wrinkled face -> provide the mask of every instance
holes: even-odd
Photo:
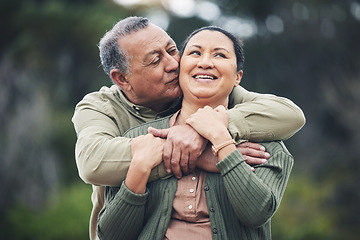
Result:
[[[223,104],[224,100],[227,104],[228,97],[233,87],[238,85],[242,76],[242,71],[237,72],[237,67],[236,56],[234,50],[233,42],[228,37],[222,33],[217,31],[203,30],[192,37],[186,46],[180,64],[180,73],[179,77],[180,81],[180,85],[183,91],[184,96],[184,100],[190,97],[190,99],[208,99],[208,105],[214,105],[212,103]]]
[[[145,28],[126,36],[121,40],[120,45],[131,56],[130,61],[130,74],[126,75],[126,80],[131,86],[131,101],[137,104],[149,107],[153,109],[159,109],[159,105],[165,105],[182,95],[178,82],[178,69],[180,57],[175,42],[169,37],[167,33],[157,26],[151,24]]]

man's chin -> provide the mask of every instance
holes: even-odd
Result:
[[[164,95],[163,100],[165,102],[172,102],[177,99],[177,98],[182,97],[182,92],[180,88],[176,89],[168,89],[166,95]]]
[[[183,94],[181,89],[179,85],[178,84],[177,88],[174,89],[174,99],[175,99],[182,96]]]
[[[166,85],[179,85],[179,78],[177,77],[172,80],[166,83]]]

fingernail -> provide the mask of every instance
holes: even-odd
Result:
[[[261,161],[262,165],[263,164],[267,162],[267,160],[263,159]]]
[[[168,173],[171,173],[171,170],[170,169],[166,169],[167,174]]]
[[[266,152],[265,155],[264,153],[265,158],[270,158],[270,154]]]
[[[265,151],[265,147],[261,146],[260,149],[261,151]]]

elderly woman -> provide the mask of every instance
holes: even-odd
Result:
[[[280,204],[293,163],[293,158],[281,142],[271,142],[263,144],[272,157],[264,164],[254,166],[254,172],[246,163],[240,151],[236,147],[227,129],[228,119],[226,110],[231,90],[240,83],[242,76],[243,54],[241,44],[232,34],[218,27],[206,27],[197,30],[191,34],[185,42],[182,52],[179,80],[183,93],[183,100],[181,110],[171,117],[158,120],[129,131],[126,136],[135,137],[142,134],[144,138],[153,139],[152,143],[139,149],[133,150],[134,154],[127,176],[120,188],[107,187],[105,205],[99,217],[98,232],[100,239],[271,239],[270,221]],[[151,169],[161,163],[164,140],[147,134],[147,127],[166,128],[189,123],[199,134],[210,141],[201,158],[205,158],[218,169],[219,173],[211,173],[198,169],[193,173],[177,180],[174,176],[149,183],[147,182]]]

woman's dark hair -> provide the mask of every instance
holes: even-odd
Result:
[[[207,26],[198,29],[192,32],[186,39],[183,43],[181,48],[180,55],[182,56],[184,52],[184,50],[188,43],[191,38],[198,33],[205,30],[213,31],[217,31],[222,33],[228,37],[233,43],[234,49],[236,55],[237,61],[237,72],[238,72],[243,69],[244,62],[244,58],[243,45],[242,41],[236,37],[236,36],[220,27],[214,26]]]

